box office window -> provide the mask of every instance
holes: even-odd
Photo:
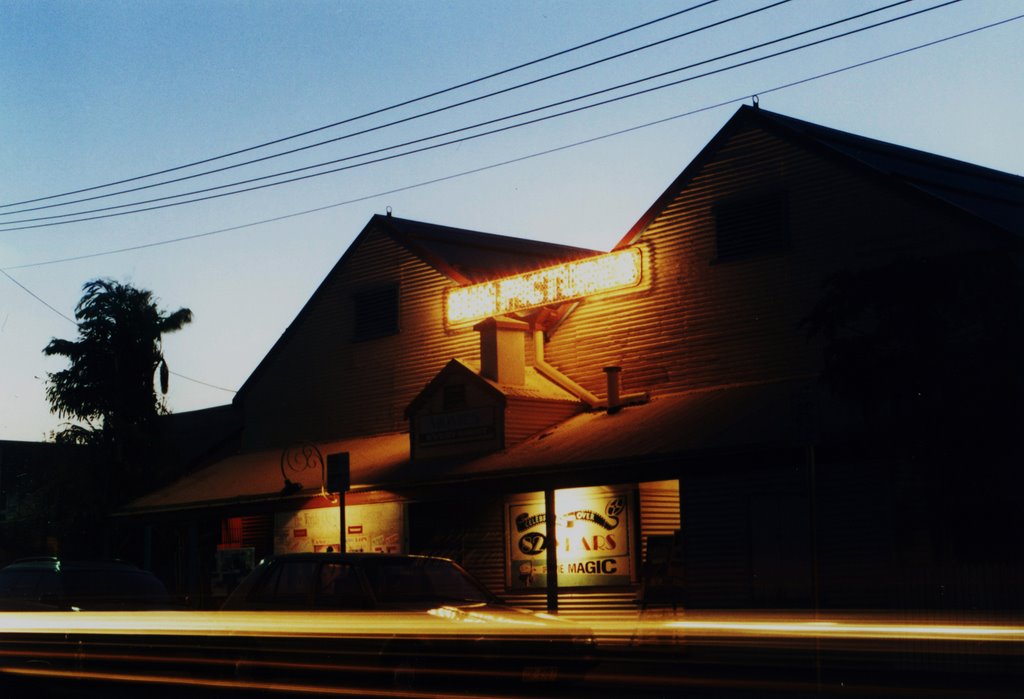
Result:
[[[356,292],[352,294],[353,308],[353,340],[357,342],[375,339],[394,335],[399,332],[399,293],[397,284],[390,285]]]
[[[715,220],[716,240],[716,261],[726,261],[786,250],[791,245],[789,199],[787,192],[774,192],[766,194],[721,202],[715,205],[713,211]]]

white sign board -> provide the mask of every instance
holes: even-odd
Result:
[[[404,510],[401,503],[378,503],[346,506],[346,551],[353,552],[405,553]],[[340,520],[337,505],[291,512],[277,513],[275,517],[275,530],[274,553],[313,552],[338,551],[340,540],[339,530]]]

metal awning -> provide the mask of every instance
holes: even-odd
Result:
[[[645,404],[626,407],[615,413],[598,411],[576,415],[511,448],[479,457],[411,462],[408,433],[396,433],[291,447],[299,451],[297,467],[283,466],[284,450],[269,450],[232,456],[122,508],[120,515],[214,507],[280,500],[285,477],[303,487],[289,496],[307,498],[320,492],[322,473],[314,455],[304,468],[301,449],[314,447],[324,460],[330,453],[349,452],[353,492],[480,484],[562,473],[585,473],[590,467],[601,466],[605,474],[619,466],[623,482],[637,479],[636,464],[669,460],[675,463],[692,455],[756,448],[808,445],[819,428],[822,411],[814,380],[805,379],[734,386],[657,397]]]

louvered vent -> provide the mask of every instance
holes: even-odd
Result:
[[[726,261],[786,250],[790,245],[789,216],[789,200],[786,192],[774,192],[769,194],[717,203],[714,207],[716,230],[717,261]]]
[[[394,335],[399,332],[399,303],[398,286],[393,284],[388,286],[352,293],[354,315],[353,341],[359,342]]]

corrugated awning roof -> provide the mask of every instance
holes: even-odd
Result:
[[[741,386],[656,397],[648,403],[627,407],[616,413],[600,411],[579,414],[506,451],[488,455],[451,467],[446,476],[451,479],[469,479],[524,472],[538,472],[618,462],[625,468],[639,460],[766,446],[793,446],[805,440],[809,427],[807,415],[815,412],[813,394],[807,391],[810,382],[802,380]]]
[[[775,383],[739,386],[659,397],[646,404],[627,407],[616,413],[596,412],[579,414],[507,450],[467,460],[410,462],[408,433],[400,433],[350,439],[317,445],[322,455],[349,451],[353,491],[494,481],[531,474],[578,471],[593,465],[622,464],[624,480],[641,475],[630,468],[637,462],[759,447],[795,446],[805,443],[818,409],[811,379]],[[160,491],[136,500],[121,511],[125,514],[215,507],[280,499],[283,481],[280,450],[235,455]],[[303,479],[291,472],[288,479],[302,483],[304,490],[294,496],[307,498],[320,490],[320,473],[318,469]]]
[[[305,498],[320,491],[322,476],[319,464],[304,470],[287,469],[282,473],[282,460],[285,450],[279,449],[233,455],[196,472],[167,487],[131,502],[120,512],[126,514],[216,507],[281,499],[285,478],[302,485],[303,489],[290,496]],[[324,460],[329,454],[344,452],[350,453],[350,478],[353,484],[367,485],[390,480],[390,472],[409,461],[409,437],[406,432],[342,440],[314,445]],[[301,450],[304,444],[289,449]]]

